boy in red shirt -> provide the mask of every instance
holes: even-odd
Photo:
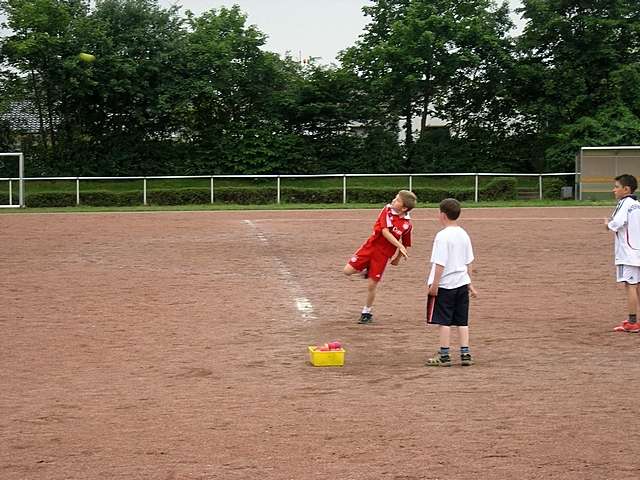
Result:
[[[400,190],[392,202],[382,209],[374,225],[373,232],[361,247],[357,250],[343,270],[346,275],[352,275],[358,273],[368,279],[367,299],[358,323],[363,324],[369,324],[373,322],[372,307],[376,293],[376,289],[390,258],[392,265],[397,265],[402,257],[408,258],[406,247],[411,247],[411,238],[412,226],[409,213],[416,205],[417,199],[413,192],[406,190]]]

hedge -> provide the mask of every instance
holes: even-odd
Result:
[[[561,199],[561,190],[565,183],[562,179],[555,177],[544,177],[543,180],[543,198],[548,199]]]
[[[214,189],[214,202],[229,204],[268,204],[276,202],[277,192],[276,187],[221,187]],[[212,200],[209,188],[186,188],[182,189],[152,190],[147,191],[147,203],[154,205],[174,205],[207,204]],[[281,191],[281,203],[340,203],[344,200],[342,188],[305,188],[283,187]],[[109,191],[87,191],[80,193],[80,204],[92,206],[124,206],[141,205],[143,201],[142,191],[115,192]],[[445,198],[451,197],[463,201],[474,201],[474,188],[445,188],[419,187],[414,189],[420,203],[436,203]],[[492,200],[510,200],[516,198],[516,179],[509,177],[498,177],[479,189],[479,199],[487,201]],[[388,202],[397,194],[397,188],[381,188],[369,189],[365,187],[354,187],[347,190],[347,201],[353,203],[367,203],[378,204]],[[59,207],[74,206],[76,202],[76,193],[59,192],[37,193],[31,194],[27,192],[25,204],[29,207]]]

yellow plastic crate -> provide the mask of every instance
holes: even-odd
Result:
[[[317,350],[318,347],[314,346],[309,346],[308,348],[310,361],[313,366],[344,366],[345,356],[346,351],[342,348],[338,350],[322,351]]]

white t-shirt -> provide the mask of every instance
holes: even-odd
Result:
[[[474,258],[470,238],[464,229],[458,226],[449,226],[438,232],[434,240],[431,258],[432,266],[428,279],[427,284],[431,285],[434,281],[436,264],[445,267],[440,280],[439,287],[447,289],[454,289],[471,283],[467,265],[473,262]]]
[[[638,201],[631,197],[625,197],[620,199],[614,211],[608,224],[608,228],[615,233],[615,265],[625,265],[640,266],[640,250],[633,249],[629,244],[628,239],[629,217],[629,211],[640,208]]]

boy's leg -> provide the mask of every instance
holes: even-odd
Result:
[[[467,326],[465,327],[458,327],[459,339],[461,348],[466,347],[468,350],[469,346],[469,327]]]
[[[628,318],[613,330],[617,332],[636,332],[640,331],[640,325],[637,321],[637,312],[639,303],[638,296],[638,281],[640,277],[640,267],[628,265],[616,265],[616,281],[619,283],[624,283],[627,296]]]
[[[469,327],[467,326],[465,327],[458,327],[460,346],[460,357],[462,366],[469,366],[473,364],[472,358],[470,353],[469,342]]]
[[[627,282],[626,286],[628,302],[628,309],[629,313],[628,318],[628,323],[626,330],[637,334],[640,330],[640,325],[637,320],[637,313],[639,302],[638,297],[640,294],[638,284],[628,284]]]
[[[440,347],[442,352],[442,349],[447,349],[447,351],[450,347],[450,337],[451,327],[447,326],[440,326],[439,329],[439,333]]]
[[[355,268],[348,263],[347,263],[344,268],[343,271],[344,274],[348,276],[352,275],[359,272],[355,269]]]
[[[468,325],[469,319],[469,309],[470,305],[469,298],[470,294],[468,284],[457,289],[456,296],[456,309],[454,315],[454,320],[453,324],[458,326],[458,330],[460,345],[460,358],[462,366],[469,366],[473,364],[469,346],[469,329]]]
[[[375,300],[377,285],[378,287],[378,282],[373,279],[369,279],[367,287],[367,297],[366,306],[370,308],[372,308],[373,304]]]
[[[362,311],[362,313],[358,323],[363,324],[367,324],[373,321],[372,311],[372,307],[375,300],[377,285],[378,287],[378,282],[373,279],[369,277],[367,285],[367,296],[366,303]]]
[[[361,276],[364,278],[368,278],[367,274],[368,270],[366,266],[363,269],[359,270],[355,268],[349,263],[347,263],[343,269],[343,273],[348,276],[350,276],[356,274]]]
[[[364,248],[364,244],[353,254],[343,269],[343,273],[348,276],[356,274],[366,277],[366,272],[370,265],[372,253],[373,253],[370,248]]]
[[[450,345],[451,326],[455,309],[455,304],[454,291],[441,288],[439,287],[434,310],[432,321],[439,326],[439,336],[440,348],[435,356],[427,360],[426,366],[451,366],[451,359],[449,351]]]
[[[630,284],[625,281],[625,290],[627,295],[628,315],[627,320],[623,321],[622,324],[614,328],[614,331],[621,332],[629,332],[636,333],[640,332],[640,325],[637,320],[637,313],[638,305],[640,305],[640,292],[638,288],[638,284]],[[630,268],[625,266],[624,268]]]
[[[427,366],[441,366],[446,367],[451,366],[450,347],[450,335],[451,327],[442,325],[439,325],[439,334],[440,348],[437,354],[433,358],[429,358],[426,363]]]
[[[637,284],[633,285],[631,284],[625,283],[625,287],[627,294],[628,305],[629,321],[634,324],[636,320],[638,301]],[[631,320],[633,316],[633,321]]]
[[[372,310],[376,295],[376,290],[379,282],[381,281],[388,259],[383,253],[377,251],[372,253],[370,260],[367,266],[368,268],[367,296],[366,303],[363,309],[361,317],[358,323],[365,324],[371,323],[373,321]]]

